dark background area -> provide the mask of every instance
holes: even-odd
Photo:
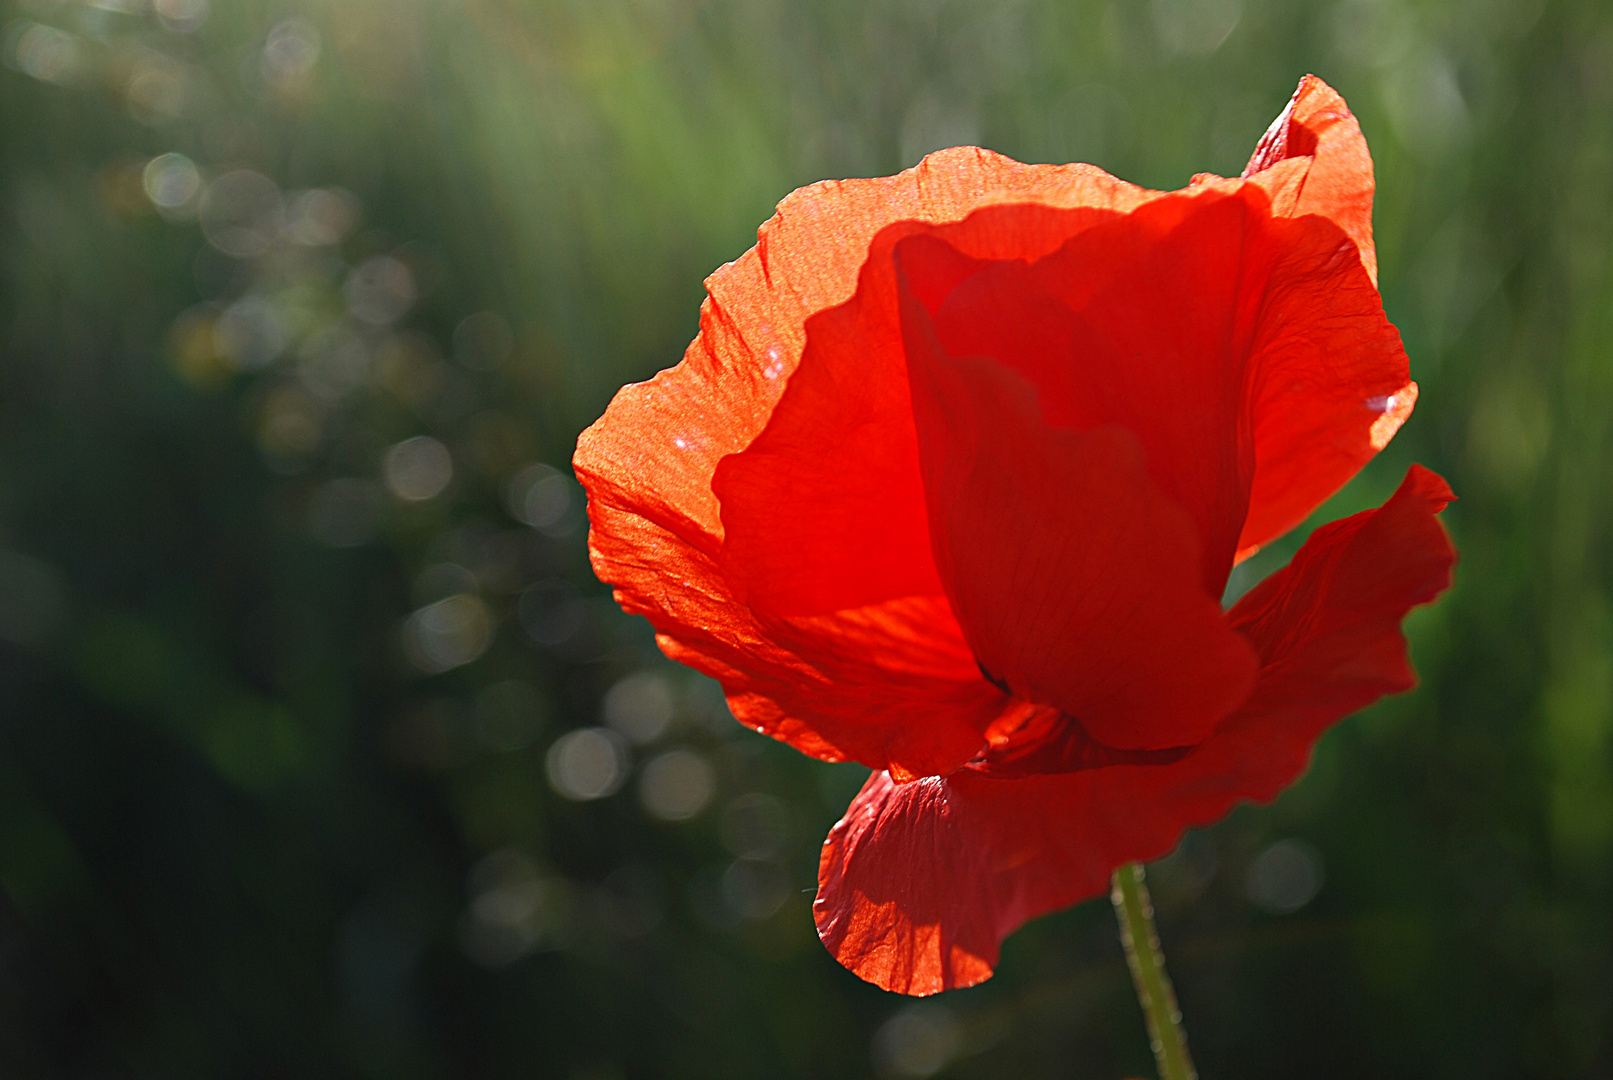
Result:
[[[6,0],[0,39],[0,1053],[5,1077],[1118,1077],[1150,1074],[1146,1039],[1104,900],[1038,921],[1011,938],[992,982],[917,1004],[859,983],[816,944],[809,911],[818,844],[861,781],[862,769],[811,762],[732,723],[713,684],[667,662],[591,576],[569,450],[618,385],[674,363],[695,329],[703,275],[745,249],[779,197],[822,177],[891,173],[940,146],[976,142],[1027,161],[1089,160],[1148,187],[1178,188],[1197,170],[1234,174],[1305,71],[1333,82],[1358,114],[1377,161],[1380,279],[1424,394],[1404,432],[1316,521],[1380,502],[1414,459],[1444,472],[1462,499],[1445,514],[1463,555],[1455,590],[1407,624],[1423,686],[1342,723],[1320,742],[1312,770],[1271,807],[1244,807],[1149,870],[1200,1071],[1214,1078],[1613,1076],[1613,657],[1608,544],[1613,448],[1613,10],[1600,0],[1147,0],[336,0],[295,4],[193,0]],[[1296,537],[1238,571],[1242,588],[1287,558]]]

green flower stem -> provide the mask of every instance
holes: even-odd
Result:
[[[1122,938],[1140,1004],[1142,1008],[1161,1080],[1197,1080],[1197,1074],[1189,1054],[1175,994],[1164,966],[1164,959],[1154,922],[1152,906],[1141,865],[1131,861],[1114,872],[1111,898],[1117,914]]]

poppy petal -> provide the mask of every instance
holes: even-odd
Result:
[[[1290,376],[1263,384],[1256,407],[1256,478],[1239,547],[1240,559],[1298,524],[1388,443],[1413,410],[1417,396],[1397,333],[1381,320],[1351,320],[1350,314],[1376,305],[1377,265],[1370,218],[1375,188],[1372,160],[1358,123],[1339,94],[1321,80],[1308,75],[1259,143],[1242,176],[1271,193],[1273,213],[1288,218],[1328,220],[1350,238],[1366,272],[1367,282],[1346,284],[1316,318],[1360,339],[1354,348],[1340,349],[1332,360],[1294,365]],[[1304,341],[1288,343],[1294,354],[1304,353]]]
[[[872,776],[822,849],[815,914],[821,939],[842,964],[872,983],[904,993],[926,994],[988,978],[1002,938],[1031,918],[1102,893],[1114,868],[1126,861],[1155,859],[1172,849],[1185,829],[1215,820],[1241,800],[1268,801],[1304,770],[1317,735],[1340,718],[1414,682],[1399,624],[1410,607],[1431,601],[1448,586],[1455,554],[1435,516],[1451,496],[1436,474],[1416,466],[1386,505],[1317,530],[1288,567],[1251,592],[1229,615],[1262,652],[1262,679],[1249,700],[1191,753],[1169,765],[1113,765],[1054,776],[996,779],[969,768],[950,777],[899,786],[880,773]]]
[[[648,617],[665,652],[721,680],[739,719],[824,760],[852,759],[905,776],[946,774],[971,757],[1004,698],[979,673],[935,580],[922,518],[904,523],[901,490],[881,456],[882,437],[858,445],[843,438],[851,421],[823,426],[808,407],[794,445],[804,456],[773,483],[765,469],[758,485],[740,475],[722,503],[712,482],[721,461],[757,443],[788,385],[795,391],[808,320],[851,297],[875,234],[893,223],[956,222],[980,207],[1003,203],[1007,219],[978,232],[988,255],[1047,249],[1050,218],[1086,207],[1096,214],[1127,210],[1155,194],[1122,182],[1093,167],[1025,165],[983,150],[960,148],[937,153],[896,177],[819,183],[791,194],[759,232],[758,245],[708,278],[699,334],[679,365],[619,391],[603,416],[579,438],[573,465],[589,496],[591,561],[625,610]],[[928,681],[906,672],[886,687],[879,657],[924,648],[954,667]],[[875,416],[871,422],[904,425],[911,456],[912,428],[903,386],[897,417]],[[888,258],[869,286],[895,294]],[[880,367],[851,375],[878,386]],[[724,550],[729,517],[737,519],[733,547]],[[792,518],[777,509],[782,504],[807,510]],[[908,490],[922,500],[916,468]],[[865,537],[864,547],[835,540]],[[895,327],[893,302],[883,318]]]
[[[780,663],[758,663],[760,650],[738,657],[746,666],[713,671],[724,683],[734,715],[743,723],[795,745],[822,744],[816,756],[886,767],[899,781],[952,773],[984,749],[986,729],[1011,705],[1008,697],[982,677],[943,596],[905,598],[825,615],[767,619],[761,626],[768,640],[780,647]],[[675,648],[668,655],[692,662]]]
[[[1089,166],[1023,166],[983,152],[948,151],[931,157],[910,177],[918,191],[928,192],[947,166],[972,174],[979,190],[945,200],[925,201],[902,189],[883,211],[886,227],[857,250],[867,253],[854,297],[807,320],[799,365],[789,365],[789,384],[763,431],[743,450],[718,464],[712,488],[720,499],[725,538],[722,568],[749,605],[777,614],[813,614],[854,607],[905,595],[939,593],[929,542],[897,313],[893,249],[905,236],[933,231],[945,236],[965,259],[1040,257],[1080,231],[1159,195],[1117,180]],[[768,245],[770,267],[782,262],[777,244]],[[816,249],[796,257],[817,259]]]
[[[1344,261],[1326,254],[1325,240],[1338,235],[1335,227],[1315,217],[1291,221],[1293,230],[1313,233],[1319,243],[1296,249],[1305,253],[1288,268],[1289,286],[1271,293],[1263,320],[1271,332],[1261,344],[1262,372],[1250,386],[1255,468],[1247,515],[1238,543],[1240,558],[1299,524],[1385,446],[1411,412],[1418,394],[1398,332],[1383,313],[1381,299],[1354,259]]]
[[[1309,158],[1302,173],[1262,178],[1279,183],[1274,197],[1275,211],[1284,216],[1320,215],[1334,222],[1353,240],[1373,285],[1377,280],[1377,266],[1370,217],[1375,188],[1373,164],[1359,124],[1340,95],[1318,77],[1305,75],[1287,106],[1261,138],[1242,175],[1251,179],[1292,158]]]
[[[904,778],[951,773],[977,754],[985,743],[983,732],[1007,705],[1006,697],[982,678],[944,597],[911,597],[827,615],[763,620],[722,592],[701,589],[701,582],[722,582],[709,558],[644,518],[624,517],[610,533],[596,529],[592,543],[597,565],[632,567],[645,551],[656,553],[656,571],[683,585],[647,594],[619,587],[615,595],[626,611],[678,627],[676,633],[658,633],[657,640],[665,654],[721,681],[737,720],[826,761],[856,760]]]
[[[1035,385],[1043,415],[1054,426],[1081,429],[1117,423],[1139,436],[1154,484],[1193,517],[1199,539],[1205,593],[1219,599],[1248,515],[1258,456],[1275,422],[1289,441],[1343,416],[1358,422],[1363,446],[1371,418],[1365,399],[1390,393],[1404,384],[1405,356],[1358,264],[1338,257],[1348,239],[1324,221],[1273,220],[1266,193],[1252,184],[1165,197],[1087,229],[1043,259],[984,262],[931,308],[941,344],[954,356],[989,356],[1021,373]],[[897,251],[907,272],[957,255],[935,235],[905,240]],[[1291,455],[1276,462],[1277,477],[1296,498],[1308,494]],[[1325,454],[1311,450],[1303,465],[1330,464]],[[1343,463],[1346,475],[1366,459],[1351,455]],[[1319,483],[1337,482],[1340,469],[1328,468]],[[1371,380],[1381,367],[1391,370],[1388,379]]]
[[[1456,553],[1436,516],[1455,496],[1439,474],[1414,463],[1398,490],[1382,507],[1318,527],[1289,564],[1254,587],[1228,612],[1228,621],[1248,636],[1262,657],[1262,675],[1255,699],[1300,690],[1307,679],[1321,686],[1325,672],[1337,669],[1388,680],[1370,699],[1409,688],[1416,683],[1398,627],[1404,609],[1431,601],[1448,587]]]
[[[1114,423],[1082,431],[1054,427],[1042,417],[1034,384],[1001,362],[977,357],[955,358],[940,347],[924,306],[908,293],[902,306],[910,382],[936,564],[965,634],[985,671],[1025,700],[1050,704],[1075,717],[1098,741],[1123,750],[1150,750],[1194,744],[1249,693],[1258,666],[1254,653],[1200,584],[1198,542],[1191,518],[1151,483],[1137,436]]]
[[[1002,938],[1015,927],[1003,924],[1001,913],[1013,909],[1013,881],[997,866],[999,834],[960,806],[950,781],[933,778],[898,786],[886,772],[872,774],[841,820],[831,829],[821,854],[814,914],[821,940],[839,962],[861,978],[893,992],[920,996],[972,985],[990,978]]]

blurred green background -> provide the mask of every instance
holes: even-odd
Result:
[[[919,1004],[876,991],[839,969],[815,942],[809,910],[818,844],[860,783],[862,769],[813,763],[732,723],[711,683],[668,663],[590,574],[570,447],[617,386],[675,362],[695,329],[703,275],[743,251],[784,193],[819,178],[890,173],[940,146],[977,142],[1027,161],[1088,160],[1151,187],[1176,188],[1201,169],[1234,175],[1305,71],[1332,81],[1358,113],[1378,163],[1377,233],[1386,306],[1404,335],[1424,396],[1400,437],[1318,520],[1379,502],[1415,458],[1445,473],[1462,498],[1445,515],[1463,554],[1455,591],[1408,623],[1424,686],[1334,728],[1307,776],[1271,807],[1244,807],[1151,869],[1164,939],[1205,1078],[1613,1076],[1613,690],[1608,507],[1613,480],[1613,10],[1601,0],[345,0],[5,0],[0,49],[0,906],[0,1072],[7,1077],[1118,1077],[1151,1074],[1146,1040],[1105,901],[1040,920],[1011,939],[991,983]],[[1239,571],[1239,588],[1286,559],[1291,541]]]

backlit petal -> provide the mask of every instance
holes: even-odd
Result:
[[[899,353],[893,360],[903,388],[893,416],[875,391],[892,371],[875,348],[852,356],[825,331],[825,355],[870,366],[826,370],[833,396],[835,378],[849,378],[874,409],[857,416],[824,418],[812,400],[812,380],[797,378],[809,319],[851,298],[875,234],[893,223],[958,222],[980,207],[1010,203],[1002,220],[964,230],[987,256],[1047,250],[1067,233],[1047,228],[1048,219],[1085,207],[1093,214],[1128,209],[1152,195],[1088,166],[1029,166],[979,149],[942,150],[897,177],[820,183],[793,193],[760,231],[757,246],[710,277],[699,333],[679,365],[618,393],[603,417],[581,436],[573,464],[588,493],[592,566],[626,610],[649,618],[666,653],[722,680],[736,716],[825,760],[853,759],[906,776],[950,773],[980,748],[980,733],[1003,706],[1003,695],[981,677],[934,577],[914,460],[912,425]],[[894,303],[872,305],[872,322],[845,324],[873,345],[896,334]],[[887,658],[904,650],[929,652],[928,674],[889,676]],[[762,468],[723,470],[724,502],[712,488],[721,460],[753,446]],[[774,416],[786,384],[806,401],[798,414],[783,413],[769,441],[756,438]],[[895,295],[889,259],[869,262],[868,295]],[[736,521],[734,543],[725,550],[725,524]],[[907,487],[897,483],[906,454]]]
[[[731,598],[709,557],[646,518],[623,515],[610,532],[597,529],[591,541],[596,560],[618,573],[617,597],[625,609],[677,630],[657,634],[666,654],[720,680],[738,720],[827,761],[854,760],[907,777],[951,773],[984,746],[983,731],[1007,704],[1003,694],[983,680],[943,597],[912,597],[828,615],[763,619]]]
[[[1314,75],[1304,76],[1287,106],[1262,136],[1242,176],[1273,182],[1276,210],[1284,216],[1320,215],[1334,222],[1354,241],[1373,285],[1377,279],[1377,264],[1371,226],[1371,213],[1375,187],[1373,163],[1358,123],[1339,93]],[[1269,173],[1279,162],[1307,158],[1303,172],[1278,177]]]

